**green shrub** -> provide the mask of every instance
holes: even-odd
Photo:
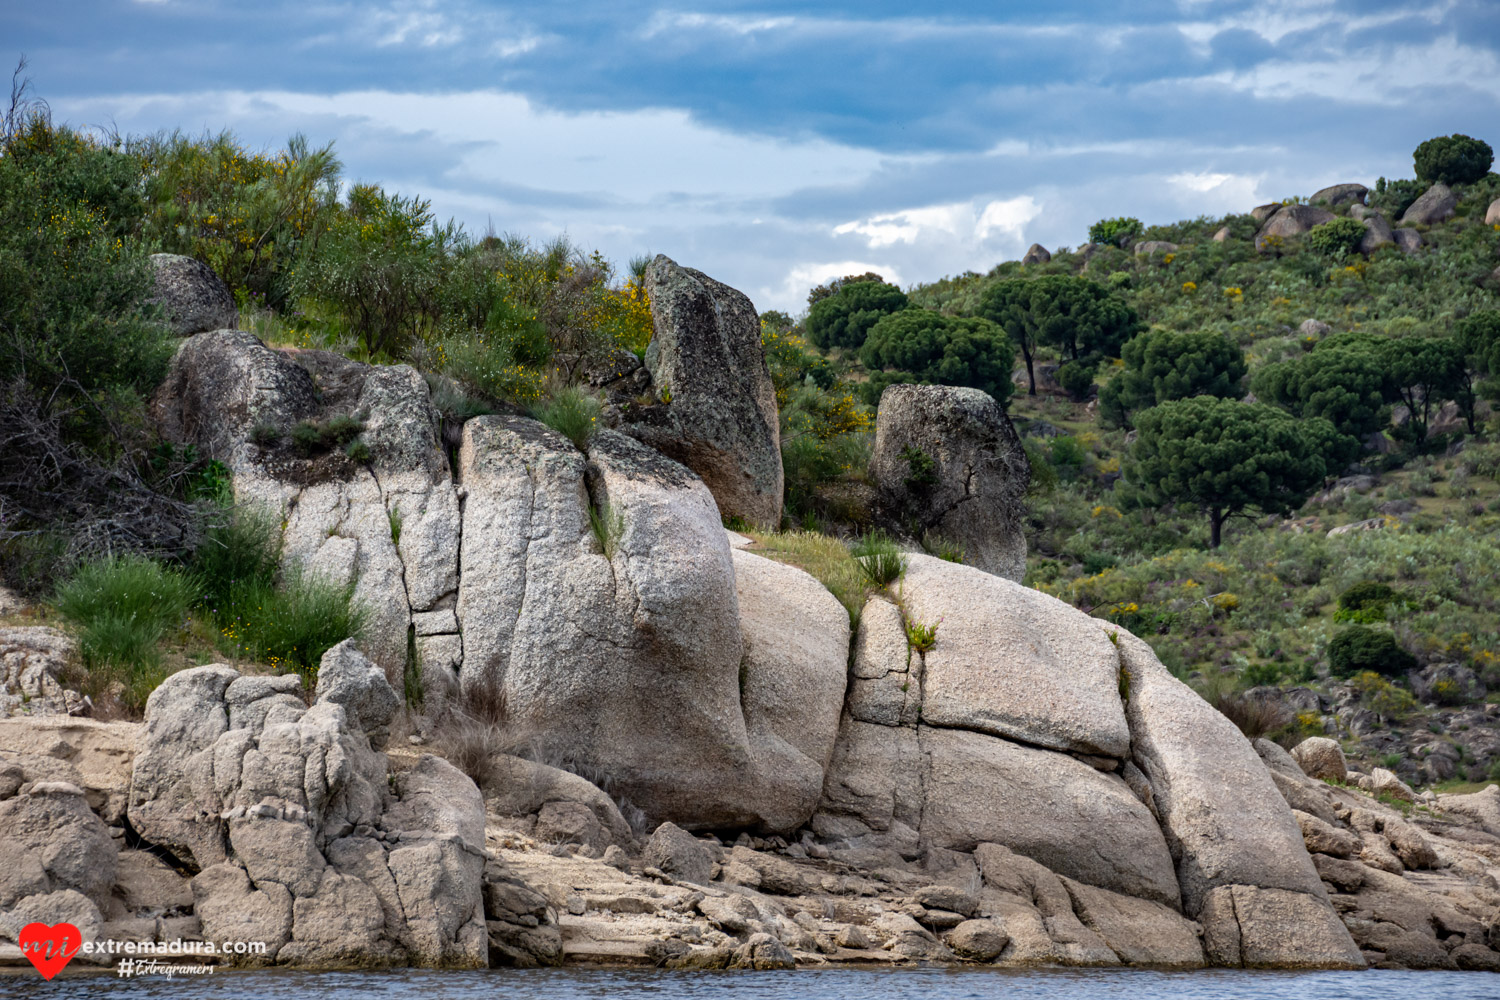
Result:
[[[198,587],[197,600],[216,619],[227,606],[236,588],[249,584],[270,585],[274,580],[279,563],[280,527],[274,513],[260,508],[244,507],[216,512],[193,556],[192,568]]]
[[[1352,624],[1342,629],[1329,644],[1328,651],[1331,672],[1338,677],[1350,677],[1362,672],[1369,671],[1396,678],[1417,666],[1416,658],[1400,646],[1391,632],[1374,629],[1362,624]]]
[[[1396,591],[1387,584],[1376,581],[1361,581],[1346,589],[1338,598],[1338,604],[1341,609],[1358,611],[1373,608],[1381,609],[1397,599]]]
[[[586,451],[588,441],[597,428],[597,420],[600,409],[599,398],[576,388],[571,387],[560,390],[534,411],[534,417],[564,436],[581,451]]]
[[[905,573],[907,561],[894,541],[884,534],[876,532],[863,537],[853,547],[853,556],[866,580],[874,587],[883,588],[895,582]]]
[[[1416,148],[1413,155],[1417,178],[1430,183],[1465,184],[1480,180],[1488,173],[1493,162],[1493,150],[1488,143],[1460,134],[1444,137],[1436,137],[1425,141]]]
[[[1397,179],[1388,181],[1385,177],[1379,177],[1370,198],[1370,206],[1384,213],[1391,219],[1398,219],[1427,188],[1426,184],[1414,179]]]
[[[456,382],[486,398],[521,405],[535,404],[540,398],[547,379],[546,373],[532,364],[517,360],[518,352],[525,353],[525,345],[504,337],[485,334],[473,336],[466,335],[443,340],[439,345],[438,362],[441,371]]]
[[[1088,235],[1090,243],[1119,245],[1122,237],[1139,234],[1144,229],[1140,220],[1133,217],[1116,217],[1098,221],[1090,227]]]
[[[904,480],[904,484],[908,490],[921,492],[929,489],[937,484],[936,463],[932,457],[921,449],[914,446],[908,446],[901,451],[899,457],[908,463],[908,473]]]
[[[1356,253],[1367,231],[1361,221],[1344,216],[1313,227],[1307,236],[1309,245],[1315,250],[1323,255],[1337,259],[1342,259]]]
[[[226,653],[267,663],[279,673],[297,672],[309,688],[315,685],[317,669],[324,652],[346,639],[360,637],[368,614],[353,599],[353,587],[338,587],[296,566],[282,574],[279,586],[260,578],[236,582],[220,611],[220,646]]]
[[[905,623],[905,630],[908,643],[911,649],[919,653],[929,652],[935,646],[937,631],[942,619],[937,622],[927,624],[911,621]]]
[[[56,591],[54,603],[60,613],[79,629],[79,645],[85,666],[96,682],[115,680],[124,682],[126,703],[138,708],[162,678],[159,643],[186,621],[197,587],[195,579],[147,558],[131,555],[108,558],[83,565]]]
[[[1059,384],[1074,402],[1081,402],[1086,400],[1094,386],[1095,365],[1081,360],[1072,360],[1061,365],[1056,376]]]

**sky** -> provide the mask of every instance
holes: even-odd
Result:
[[[132,132],[230,130],[252,147],[280,147],[293,132],[336,147],[347,178],[429,198],[439,217],[543,241],[560,234],[621,264],[642,253],[664,253],[745,291],[761,310],[805,311],[807,289],[836,276],[873,270],[904,287],[1019,258],[1033,241],[1051,249],[1085,243],[1091,222],[1125,214],[1153,223],[1233,212],[1341,182],[1412,176],[1411,149],[1430,136],[1464,132],[1500,146],[1500,0],[1053,0],[1047,3],[729,2],[661,6],[589,0],[543,3],[418,0],[0,0],[0,58],[27,57],[33,86],[61,122]]]

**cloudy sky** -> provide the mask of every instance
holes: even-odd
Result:
[[[1018,258],[1029,244],[1078,246],[1097,218],[1125,214],[1152,222],[1237,211],[1336,182],[1412,175],[1410,150],[1429,136],[1463,131],[1500,146],[1500,3],[1495,0],[1054,0],[1048,3],[728,2],[659,6],[579,0],[564,3],[409,0],[52,0],[0,4],[0,56],[27,55],[35,87],[63,121],[133,131],[230,129],[253,146],[281,145],[293,131],[335,144],[350,178],[422,195],[469,227],[546,238],[561,232],[619,262],[646,251],[663,252],[745,290],[761,309],[802,310],[809,285],[868,268],[906,285]]]

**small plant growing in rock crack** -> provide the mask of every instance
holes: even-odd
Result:
[[[372,459],[372,452],[366,443],[357,439],[349,443],[345,451],[348,458],[358,464],[368,464]]]
[[[433,749],[471,779],[482,791],[496,779],[495,756],[515,751],[515,743],[509,730],[510,719],[507,695],[498,683],[488,679],[467,686],[452,706],[449,717],[435,741]]]
[[[393,508],[388,511],[388,520],[391,537],[393,544],[399,545],[402,528],[402,517],[398,509]]]
[[[920,622],[908,621],[905,626],[906,635],[911,648],[919,653],[925,653],[935,647],[937,630],[943,619],[939,618],[937,622],[926,624]]]
[[[532,411],[535,418],[567,438],[581,451],[585,450],[588,441],[596,430],[600,407],[599,398],[572,387],[559,390],[552,398]]]
[[[282,439],[282,431],[273,423],[269,421],[260,421],[253,426],[250,432],[250,440],[259,447],[272,447]]]
[[[870,584],[882,589],[901,578],[907,567],[906,557],[900,551],[894,541],[882,533],[876,532],[863,537],[854,547],[853,553],[862,573]]]
[[[615,511],[611,505],[606,503],[602,508],[589,507],[590,526],[606,558],[612,561],[617,550],[619,541],[624,531],[624,520],[622,512]]]

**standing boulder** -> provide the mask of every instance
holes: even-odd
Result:
[[[1232,237],[1228,226],[1222,226],[1215,232],[1211,238],[1214,242],[1223,243],[1227,241]]]
[[[931,385],[892,385],[883,392],[878,409],[875,447],[870,469],[887,504],[895,510],[964,550],[966,562],[987,572],[1019,581],[1025,572],[1026,545],[1022,527],[1023,501],[1031,470],[1013,424],[992,397],[978,389]]]
[[[697,270],[682,267],[660,254],[649,265],[645,277],[656,332],[645,357],[664,407],[650,407],[646,418],[628,427],[627,432],[691,469],[706,483],[723,517],[738,517],[767,528],[779,527],[783,492],[778,413],[774,389],[761,345],[758,315],[747,297]]]
[[[1497,198],[1489,204],[1485,217],[1485,225],[1500,225],[1500,198]]]
[[[1154,240],[1140,242],[1135,245],[1134,252],[1137,256],[1153,256],[1157,254],[1167,254],[1174,253],[1180,248],[1177,244],[1167,241],[1158,241]]]
[[[1044,247],[1034,242],[1023,257],[1021,263],[1025,265],[1050,262],[1051,258],[1051,253]]]
[[[1449,186],[1440,182],[1435,184],[1413,202],[1402,216],[1400,222],[1402,226],[1428,225],[1445,220],[1453,215],[1457,202],[1457,197]]]
[[[1418,252],[1423,244],[1422,236],[1414,228],[1404,227],[1393,230],[1392,237],[1397,247],[1404,253],[1409,255]]]
[[[1363,205],[1369,189],[1364,185],[1356,183],[1342,183],[1323,188],[1313,194],[1309,199],[1309,203],[1315,205],[1323,204],[1332,207],[1353,203]]]
[[[1395,240],[1392,228],[1383,216],[1377,212],[1372,212],[1365,215],[1362,221],[1366,231],[1357,248],[1361,254],[1369,255],[1381,247],[1393,244]]]
[[[229,288],[206,264],[187,256],[160,253],[152,255],[150,259],[154,272],[154,288],[151,301],[161,306],[174,333],[180,337],[220,329],[237,329],[239,312]]]
[[[1331,327],[1325,322],[1312,318],[1307,318],[1298,326],[1299,333],[1306,338],[1319,338],[1331,332]]]

